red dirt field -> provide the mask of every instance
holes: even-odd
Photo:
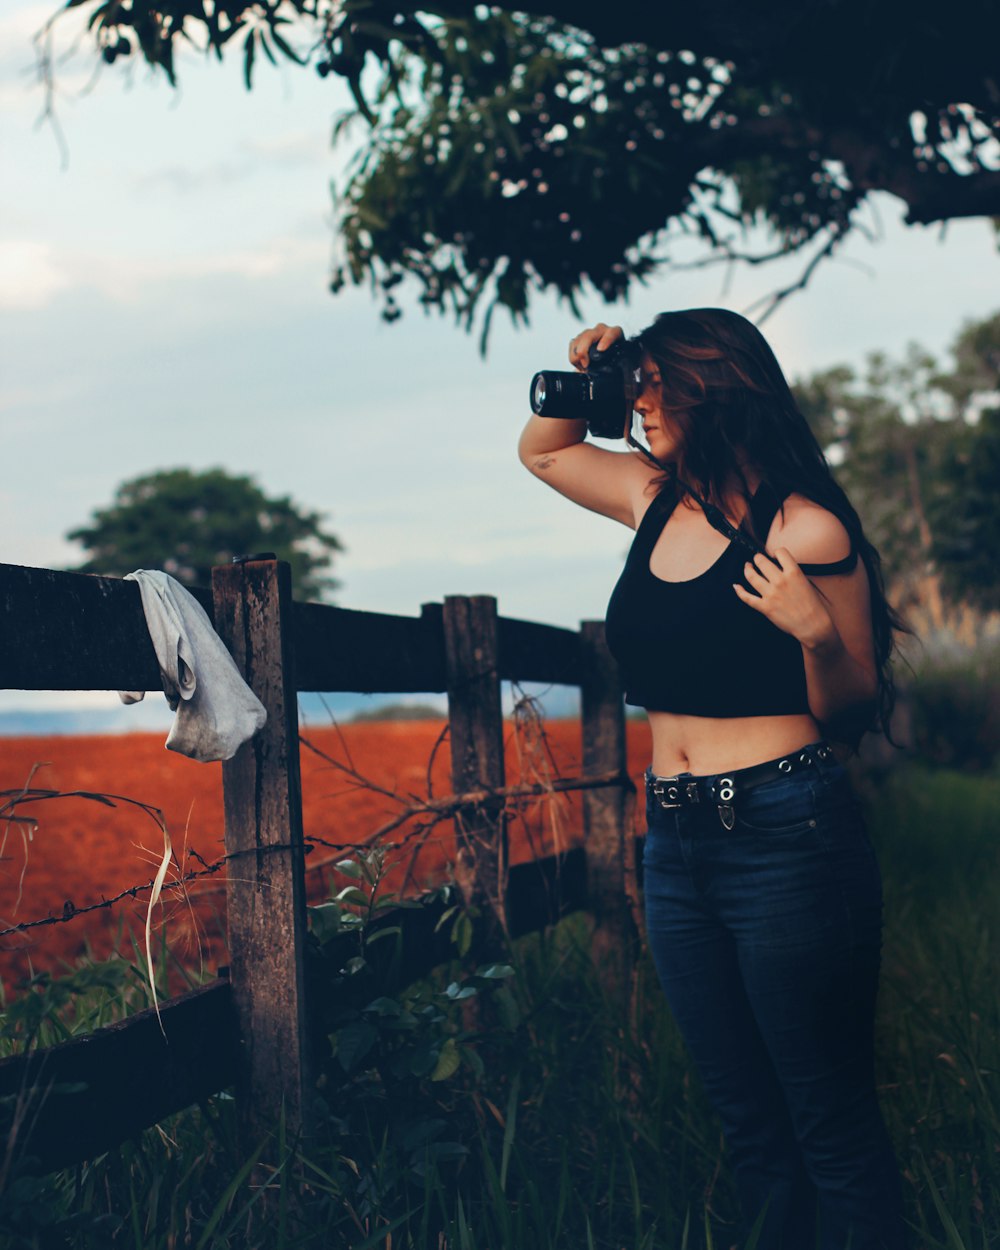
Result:
[[[161,829],[149,815],[130,804],[107,805],[80,798],[53,798],[17,808],[38,822],[33,834],[16,822],[0,821],[0,928],[85,907],[152,879],[164,847]],[[167,882],[200,866],[190,850],[211,864],[223,854],[221,764],[200,764],[163,749],[163,735],[133,735],[4,739],[0,745],[0,790],[19,790],[37,765],[31,786],[39,789],[98,792],[138,800],[162,810],[175,852]],[[304,745],[301,751],[304,834],[337,843],[362,842],[401,811],[407,794],[426,798],[430,760],[434,796],[450,793],[450,758],[447,739],[434,751],[444,728],[444,721],[385,721],[306,730],[303,735],[322,755]],[[142,947],[148,891],[108,908],[0,938],[0,976],[6,989],[31,971],[57,971],[89,949],[99,959],[117,949],[131,956],[131,932]],[[185,899],[181,890],[164,890],[164,903],[154,911],[154,926],[183,965],[212,969],[226,962],[224,870],[189,883]],[[505,725],[508,785],[580,774],[580,729],[577,721],[546,723],[542,736],[530,726]],[[562,795],[529,802],[509,823],[510,861],[519,862],[577,844],[581,835],[579,795]],[[445,879],[456,850],[451,821],[445,821],[392,852],[385,889],[408,892]],[[331,896],[331,864],[351,853],[317,845],[307,856],[307,899],[312,904]],[[629,722],[629,769],[637,785],[648,757],[649,737],[645,722]],[[412,824],[389,832],[384,842],[399,844]],[[392,792],[389,796],[366,788],[360,777]],[[358,779],[337,766],[354,767]]]

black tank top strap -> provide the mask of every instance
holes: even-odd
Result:
[[[838,561],[826,563],[799,564],[801,571],[808,576],[822,576],[852,573],[857,564],[858,556],[857,550],[852,547],[849,555]]]
[[[751,502],[751,512],[756,532],[762,544],[766,543],[767,536],[775,517],[784,501],[768,483],[762,481]],[[857,550],[852,546],[849,554],[840,560],[826,563],[803,563],[799,565],[802,572],[808,576],[822,576],[848,574],[855,569],[858,559]]]
[[[648,506],[637,528],[634,544],[648,555],[651,551],[677,503],[675,492],[666,487],[658,493]]]
[[[751,498],[750,513],[755,533],[762,547],[766,545],[767,537],[772,524],[783,502],[768,482],[762,480]]]

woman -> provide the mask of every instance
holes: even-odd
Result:
[[[646,707],[652,732],[644,869],[646,928],[661,984],[725,1132],[749,1237],[759,1227],[758,1250],[898,1250],[905,1242],[896,1165],[877,1103],[873,1071],[873,1021],[881,942],[881,884],[877,863],[843,769],[823,735],[856,740],[873,721],[887,727],[893,693],[888,661],[897,620],[886,604],[876,555],[799,410],[768,344],[750,321],[723,309],[663,313],[638,338],[641,389],[635,402],[652,456],[608,451],[585,443],[586,422],[532,417],[521,438],[519,456],[532,473],[575,502],[638,531],[606,615],[607,640],[620,665],[629,702]],[[600,324],[570,341],[570,362],[579,369],[623,336],[620,328]],[[710,524],[703,501],[720,509],[726,520]]]

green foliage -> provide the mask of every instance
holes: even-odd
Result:
[[[904,1191],[917,1245],[970,1250],[997,1244],[1000,1234],[1000,1000],[995,973],[1000,955],[1000,853],[996,838],[1000,780],[910,767],[898,769],[871,794],[869,820],[886,882],[886,925],[878,1037],[884,1112],[904,1170]]]
[[[955,367],[950,375],[939,380],[942,387],[950,393],[958,406],[964,407],[971,403],[977,394],[996,391],[1000,377],[1000,313],[981,321],[969,321],[964,325],[951,350],[955,361]],[[1000,232],[1000,217],[995,224]]]
[[[982,321],[966,323],[953,345],[954,369],[936,379],[937,385],[951,397],[955,411],[967,417],[967,423],[955,430],[941,466],[944,491],[930,506],[933,554],[942,573],[945,590],[954,598],[966,600],[985,611],[1000,609],[1000,580],[997,576],[997,554],[1000,544],[1000,409],[996,406],[1000,383],[1000,313]]]
[[[1000,643],[980,648],[970,655],[930,658],[921,665],[906,686],[911,753],[916,760],[928,766],[976,773],[992,771],[1000,761]]]
[[[304,1148],[284,1141],[279,1123],[277,1159],[254,1178],[235,1150],[235,1103],[225,1094],[173,1117],[107,1156],[41,1179],[18,1173],[0,1197],[0,1241],[12,1250],[201,1247],[205,1250],[425,1250],[430,1247],[520,1250],[690,1250],[732,1246],[735,1198],[713,1117],[646,957],[636,970],[630,1014],[608,1001],[593,963],[591,921],[582,914],[513,943],[507,964],[448,967],[416,986],[399,988],[378,953],[393,940],[376,936],[394,900],[381,893],[383,866],[375,856],[342,861],[340,896],[310,911],[313,955],[328,951],[327,965],[355,1004],[325,1041],[326,1128]],[[1000,895],[996,816],[998,781],[914,768],[899,770],[868,794],[869,822],[886,878],[886,934],[878,1029],[878,1078],[882,1107],[902,1168],[906,1217],[922,1250],[982,1250],[1000,1240],[1000,1010],[995,983]],[[433,901],[453,940],[461,912],[448,897]],[[88,990],[73,1015],[86,1018]],[[263,1176],[272,1205],[263,1211]]]
[[[954,598],[965,599],[987,611],[1000,609],[1000,578],[997,573],[1000,556],[1000,407],[982,412],[978,425],[957,433],[942,466],[946,495],[937,501],[931,512],[931,520],[934,527],[933,552],[943,576],[945,588]],[[1000,330],[1000,316],[994,320]]]
[[[509,964],[487,963],[441,982],[438,978],[395,988],[394,971],[402,930],[398,924],[378,923],[385,911],[444,905],[436,928],[449,928],[453,947],[461,958],[468,952],[472,915],[451,901],[453,887],[445,885],[419,902],[398,899],[382,888],[385,867],[384,852],[377,848],[336,864],[337,871],[349,881],[328,902],[310,909],[311,975],[318,1031],[327,1041],[317,1049],[322,1058],[321,1091],[326,1118],[335,1129],[339,1150],[352,1153],[359,1176],[356,1209],[363,1218],[373,1212],[376,1190],[380,1198],[415,1181],[421,1185],[428,1162],[458,1161],[469,1151],[453,1134],[461,1124],[468,1090],[457,1084],[450,1096],[439,1088],[465,1069],[474,1089],[486,1071],[478,1051],[481,1034],[466,1024],[471,999],[481,1022],[487,1001],[493,1000],[510,1033],[517,1025],[517,1011],[504,983],[515,971]],[[359,1136],[379,1142],[378,1160],[369,1160],[370,1171],[364,1174],[358,1153]]]
[[[432,704],[412,703],[394,703],[362,710],[355,713],[351,719],[354,723],[367,722],[425,720],[439,720],[447,716],[446,710]]]
[[[549,288],[571,302],[587,287],[616,300],[657,267],[670,268],[673,241],[700,237],[714,261],[743,257],[746,225],[766,223],[775,243],[762,261],[815,244],[816,259],[830,254],[852,227],[852,212],[872,189],[888,190],[908,201],[911,222],[991,212],[990,141],[997,129],[993,52],[1000,40],[1000,13],[979,5],[973,32],[929,2],[908,8],[907,39],[899,40],[896,10],[858,0],[802,0],[791,17],[780,5],[765,12],[731,5],[651,6],[631,0],[612,8],[551,1],[532,10],[455,0],[414,9],[392,0],[292,0],[279,6],[234,0],[222,7],[183,0],[69,0],[88,11],[95,49],[109,65],[138,54],[175,84],[174,41],[179,37],[240,59],[248,89],[262,56],[273,64],[291,62],[347,82],[357,107],[336,126],[335,137],[355,139],[357,122],[370,130],[335,204],[345,254],[331,284],[371,282],[383,298],[386,320],[401,315],[393,291],[404,276],[416,280],[424,305],[452,311],[468,327],[484,304],[483,335],[498,304],[525,322],[532,293]],[[56,62],[48,40],[38,41],[46,79]]]
[[[823,372],[795,387],[807,417],[823,411],[817,434],[828,436],[838,477],[861,516],[869,537],[881,554],[886,576],[898,586],[925,577],[930,567],[930,533],[927,527],[928,495],[946,491],[940,468],[954,434],[955,421],[935,404],[934,380],[938,367],[933,358],[915,344],[910,344],[902,361],[892,361],[882,352],[869,353],[863,378],[845,365]]]
[[[201,471],[179,468],[140,476],[121,484],[110,507],[95,510],[91,524],[72,531],[67,537],[82,544],[91,556],[77,571],[121,576],[141,567],[163,570],[185,585],[210,586],[212,565],[229,563],[233,556],[268,551],[290,563],[294,594],[302,598],[318,598],[337,583],[324,573],[341,547],[339,540],[322,529],[322,514],[302,511],[288,496],[268,497],[251,477],[232,475],[220,468]]]
[[[503,306],[516,321],[526,321],[531,292],[551,288],[572,304],[588,285],[613,302],[662,263],[659,233],[673,219],[720,247],[708,210],[735,187],[744,200],[740,219],[766,218],[786,251],[801,246],[822,229],[844,231],[855,200],[823,166],[818,153],[718,163],[715,173],[705,170],[703,143],[736,114],[755,115],[763,95],[747,87],[731,91],[732,67],[717,60],[630,43],[606,51],[584,32],[554,21],[494,11],[476,21],[434,24],[434,57],[402,60],[403,71],[377,96],[378,119],[340,191],[338,204],[345,259],[334,273],[333,286],[371,281],[384,293],[387,320],[399,315],[393,289],[406,275],[418,280],[423,304],[449,310],[469,329],[485,300],[484,345],[494,307]]]
[[[37,1045],[53,1044],[67,1039],[73,1032],[86,1031],[95,1027],[93,1019],[73,1020],[76,1006],[81,1000],[89,1000],[91,1009],[99,1018],[108,1002],[118,1002],[129,978],[130,966],[119,958],[96,964],[84,964],[63,977],[55,977],[49,972],[39,972],[17,987],[17,993],[0,1014],[0,1054],[7,1055],[25,1053]]]
[[[971,602],[982,608],[1000,607],[1000,584],[995,553],[1000,547],[1000,413],[990,409],[980,414],[982,399],[1000,387],[1000,313],[963,327],[951,349],[955,364],[948,370],[917,344],[910,343],[902,359],[895,362],[880,351],[868,354],[864,375],[843,364],[797,381],[793,389],[800,407],[836,466],[836,474],[860,514],[866,533],[881,555],[885,577],[904,609],[918,598],[928,575],[938,574],[952,603]]]

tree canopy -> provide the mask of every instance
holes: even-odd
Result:
[[[268,551],[290,563],[293,592],[298,598],[318,598],[338,584],[324,572],[342,547],[338,539],[324,531],[320,513],[302,511],[288,496],[268,497],[251,477],[230,475],[219,467],[200,472],[180,467],[134,478],[120,485],[110,506],[94,511],[91,523],[67,534],[68,539],[81,543],[90,556],[76,571],[121,576],[141,567],[161,569],[185,585],[210,586],[212,566],[230,562],[233,556]]]
[[[354,144],[354,161],[334,196],[342,255],[330,284],[335,291],[348,281],[372,284],[392,321],[400,314],[395,289],[405,279],[415,280],[425,306],[451,310],[469,327],[482,312],[484,333],[494,306],[526,319],[531,293],[550,288],[571,302],[587,288],[613,301],[636,281],[672,264],[748,259],[752,264],[802,250],[809,257],[799,284],[774,293],[761,318],[789,291],[804,283],[850,231],[863,229],[857,209],[872,191],[889,191],[906,202],[910,224],[986,215],[1000,222],[1000,8],[994,0],[963,0],[956,6],[926,0],[714,0],[704,5],[646,5],[642,0],[582,7],[570,0],[533,0],[515,10],[470,0],[68,0],[66,7],[90,10],[90,30],[106,63],[139,55],[176,82],[175,48],[180,39],[219,57],[241,55],[248,89],[262,56],[282,58],[350,84],[357,107],[338,121],[335,135]],[[708,251],[700,262],[671,259],[679,238],[702,239]],[[775,245],[764,252],[746,251],[748,227],[765,224]],[[43,67],[51,75],[51,54],[43,53]]]
[[[862,376],[844,364],[812,375],[794,385],[797,402],[837,466],[836,473],[860,513],[868,536],[881,554],[887,581],[903,611],[919,603],[928,609],[931,624],[941,628],[945,605],[970,604],[985,612],[1000,610],[1000,583],[996,558],[1000,537],[1000,315],[967,324],[951,346],[952,368],[946,368],[918,344],[910,344],[903,359],[895,362],[882,353],[870,353]]]

